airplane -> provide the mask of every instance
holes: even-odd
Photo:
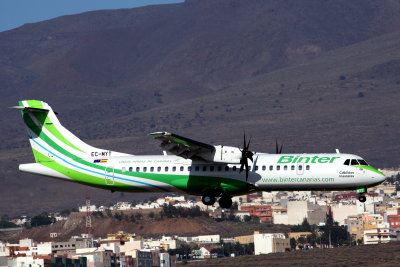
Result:
[[[159,141],[164,153],[160,155],[133,155],[92,147],[81,140],[61,125],[55,113],[47,103],[39,100],[23,100],[14,108],[20,110],[27,130],[34,157],[35,163],[19,164],[19,171],[65,180],[112,191],[135,192],[175,192],[201,196],[204,205],[212,205],[218,200],[220,208],[230,208],[232,204],[232,197],[259,191],[298,191],[356,190],[360,202],[366,202],[366,190],[385,181],[385,175],[371,166],[359,156],[351,154],[333,153],[307,154],[282,154],[276,143],[276,154],[254,152],[249,150],[250,139],[247,143],[245,134],[242,148],[222,145],[211,145],[167,132],[156,132],[148,134]]]

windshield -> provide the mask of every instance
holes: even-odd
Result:
[[[358,159],[358,161],[360,164],[361,165],[366,165],[367,167],[368,163],[364,160],[362,159]]]

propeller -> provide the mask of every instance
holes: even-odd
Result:
[[[276,154],[281,154],[282,153],[283,143],[281,145],[279,150],[278,148],[278,142],[276,137]]]
[[[248,161],[249,158],[253,163],[253,152],[249,151],[249,147],[251,139],[251,137],[249,140],[247,144],[246,143],[246,137],[244,132],[243,149],[240,150],[242,154],[240,161],[241,166],[240,167],[239,173],[241,173],[245,168],[246,174],[246,183],[248,179],[249,170]]]

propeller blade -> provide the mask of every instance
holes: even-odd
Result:
[[[282,153],[283,143],[282,143],[280,148],[279,153],[280,155]]]
[[[246,176],[246,183],[248,180],[249,170],[248,167],[249,169],[247,161],[247,159],[245,164]]]

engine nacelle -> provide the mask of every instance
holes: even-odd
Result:
[[[217,145],[219,146],[214,146],[215,148],[214,152],[205,154],[201,154],[201,156],[204,160],[209,161],[220,163],[222,163],[239,164],[242,154],[239,148],[237,147],[225,146]]]

